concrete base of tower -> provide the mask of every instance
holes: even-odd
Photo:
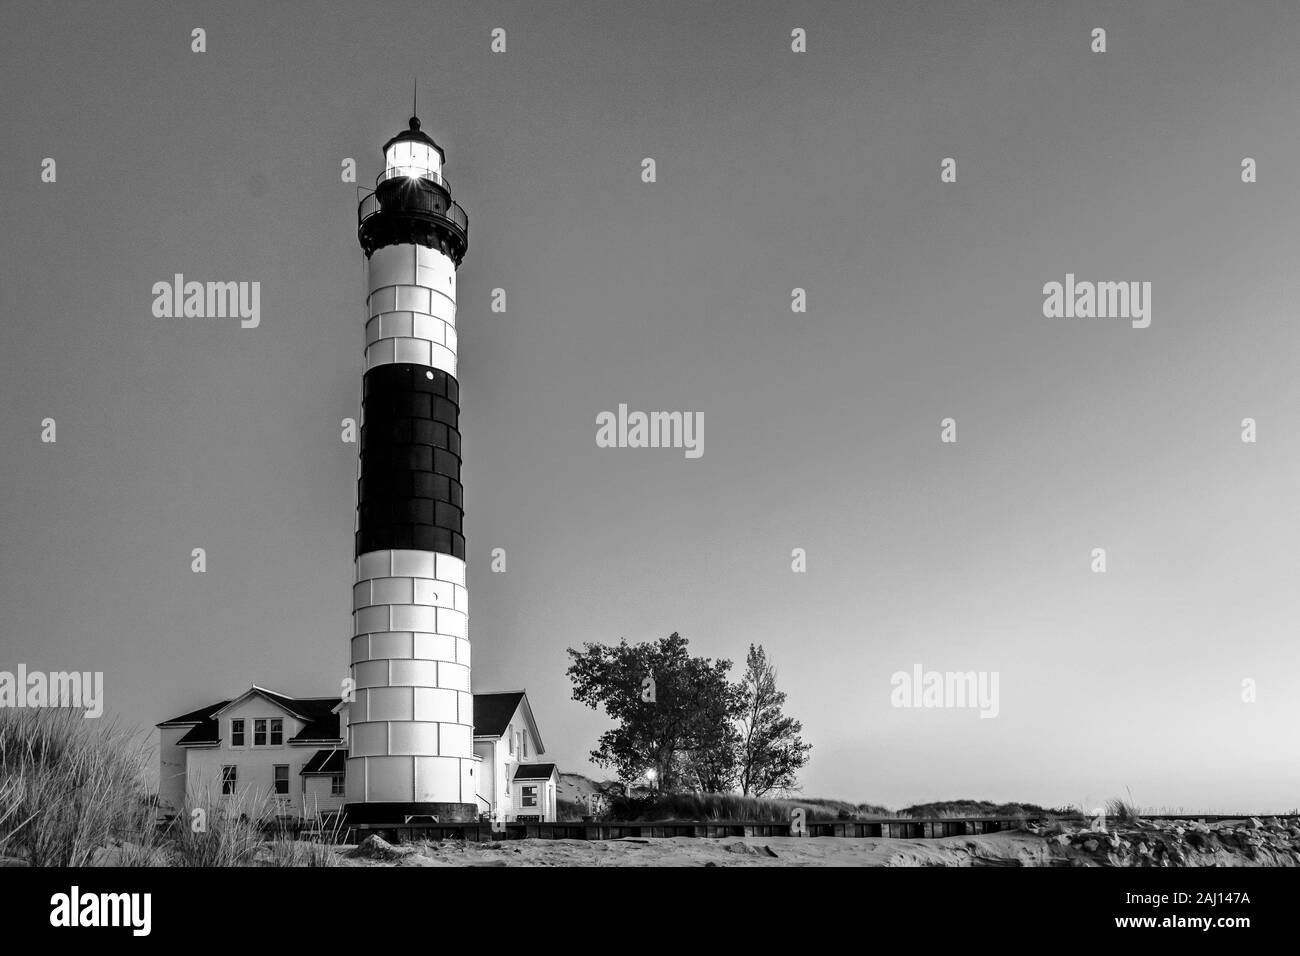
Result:
[[[428,823],[434,818],[440,823],[478,822],[480,809],[474,804],[439,802],[368,802],[346,804],[344,808],[345,825],[372,824],[394,825],[409,822]],[[411,820],[414,816],[419,820]]]

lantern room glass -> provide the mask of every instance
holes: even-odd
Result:
[[[401,176],[413,178],[428,178],[441,183],[439,153],[428,144],[406,140],[397,142],[391,145],[386,152],[386,178]]]

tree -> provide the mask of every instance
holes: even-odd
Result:
[[[699,710],[698,731],[690,746],[682,750],[679,770],[675,777],[687,788],[699,793],[725,793],[733,790],[737,784],[741,737],[736,724],[742,713],[743,701],[741,686],[731,684],[725,680],[708,682],[698,701]]]
[[[573,682],[573,699],[605,712],[617,725],[603,733],[591,757],[597,765],[614,767],[622,780],[631,782],[652,769],[658,790],[672,790],[726,784],[734,775],[735,740],[727,733],[741,711],[740,687],[726,680],[732,661],[689,656],[685,639],[676,632],[658,641],[629,645],[625,639],[617,645],[585,643],[582,650],[567,649],[572,661],[566,673]]]
[[[808,762],[811,745],[804,743],[798,735],[802,730],[802,723],[782,713],[787,694],[777,689],[775,666],[767,660],[763,647],[750,644],[746,662],[746,670],[740,686],[743,704],[743,715],[740,719],[738,770],[738,783],[743,795],[761,797],[773,790],[786,790],[795,787],[797,771]]]

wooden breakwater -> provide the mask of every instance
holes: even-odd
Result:
[[[792,822],[728,821],[641,821],[511,822],[502,825],[489,822],[455,823],[415,822],[400,824],[374,824],[344,825],[342,835],[345,842],[357,842],[374,833],[391,842],[458,840],[477,842],[530,839],[555,840],[614,840],[632,838],[668,838],[783,837],[796,836]],[[1035,816],[972,816],[935,818],[879,818],[858,820],[805,822],[803,837],[816,838],[928,839],[983,834],[1019,829],[1030,823],[1046,823],[1050,818]],[[1249,815],[1205,814],[1160,814],[1151,818],[1206,823],[1247,819]],[[1086,824],[1088,817],[1054,817],[1064,823]],[[1297,820],[1296,815],[1287,814],[1279,818]]]
[[[663,838],[786,837],[794,835],[790,822],[728,821],[668,821],[640,822],[583,821],[579,822],[519,823],[449,823],[415,822],[407,824],[366,824],[350,827],[349,843],[376,833],[390,842],[429,840],[464,840],[475,842],[528,839],[559,840],[614,840],[630,838]],[[892,818],[873,820],[811,822],[803,824],[806,837],[919,839],[996,832],[1024,825],[1024,818],[1002,817],[977,818],[911,819]]]

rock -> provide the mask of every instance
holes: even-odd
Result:
[[[1096,853],[1100,845],[1098,841],[1094,839],[1087,839],[1083,845],[1085,850],[1091,853]]]
[[[727,845],[726,851],[732,853],[753,856],[777,857],[777,854],[768,845],[756,846],[741,842],[738,842]]]
[[[359,845],[352,855],[361,858],[387,861],[398,860],[415,852],[414,848],[392,845],[376,834],[372,834]]]

